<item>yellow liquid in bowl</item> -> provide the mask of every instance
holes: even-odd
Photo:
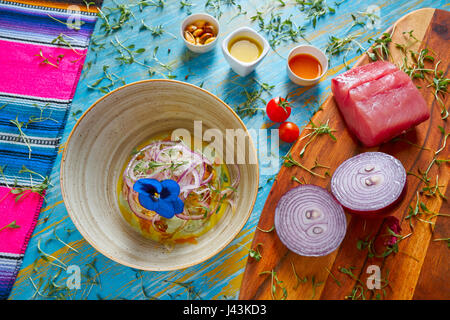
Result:
[[[117,184],[117,197],[120,210],[123,217],[128,223],[144,237],[158,242],[171,245],[179,243],[197,243],[196,239],[212,229],[219,221],[230,206],[225,202],[219,206],[218,210],[207,218],[198,220],[191,220],[185,221],[175,216],[170,219],[161,217],[161,221],[167,228],[165,233],[156,232],[150,221],[141,218],[132,213],[127,200],[125,199],[123,191],[124,187],[124,182],[121,177]],[[224,164],[214,165],[215,176],[221,176],[223,181],[222,188],[229,188],[231,184],[231,178],[227,166]],[[136,148],[138,150],[153,142],[160,141],[169,140],[170,134],[166,133],[154,137]],[[123,167],[121,172],[123,173],[127,166],[133,155],[130,155]],[[217,202],[216,201],[210,204],[213,208]],[[202,146],[206,147],[205,141]],[[190,205],[188,202],[184,205]]]
[[[231,41],[228,47],[229,53],[236,59],[242,62],[252,62],[258,59],[261,54],[263,50],[261,44],[253,38],[247,37],[237,37]]]

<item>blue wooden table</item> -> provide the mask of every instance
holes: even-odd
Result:
[[[275,86],[270,92],[264,92],[261,97],[267,100],[271,97],[290,95],[294,108],[290,120],[303,127],[330,91],[330,81],[332,77],[346,70],[342,56],[332,57],[327,75],[317,86],[310,88],[301,88],[290,82],[286,73],[286,57],[290,49],[296,45],[307,41],[324,50],[331,35],[342,37],[349,34],[355,34],[362,45],[368,47],[367,40],[380,34],[404,14],[423,7],[449,8],[447,1],[427,0],[373,1],[343,1],[338,5],[333,1],[327,1],[336,13],[328,13],[319,19],[315,28],[295,1],[271,1],[267,0],[235,1],[241,7],[221,4],[220,11],[210,7],[205,8],[206,1],[186,1],[166,0],[163,7],[148,6],[140,10],[139,6],[131,6],[134,15],[119,31],[105,37],[99,20],[94,31],[93,40],[76,93],[60,150],[63,150],[67,138],[81,112],[85,110],[107,91],[122,85],[122,80],[112,82],[105,80],[95,89],[88,88],[104,75],[105,65],[114,79],[122,79],[126,83],[152,78],[170,77],[201,86],[220,97],[234,109],[246,101],[244,89],[250,92],[260,89],[260,82]],[[239,235],[221,252],[207,261],[184,270],[168,272],[143,272],[120,265],[104,257],[86,242],[74,227],[67,213],[61,196],[59,184],[60,152],[51,175],[52,186],[49,190],[37,225],[28,247],[23,264],[9,299],[47,299],[51,298],[76,299],[235,299],[238,293],[248,253],[253,234],[266,198],[271,188],[274,175],[261,174],[259,194],[252,215]],[[259,31],[258,23],[250,21],[257,11],[268,12],[263,16],[268,19],[271,12],[280,12],[284,18],[290,17],[299,26],[305,26],[305,38],[281,43],[267,55],[255,72],[244,78],[237,76],[226,63],[219,46],[212,51],[202,55],[193,54],[186,49],[179,34],[180,23],[189,13],[206,12],[219,16],[222,38],[238,27],[247,25]],[[158,46],[156,56],[160,63],[149,59],[156,74],[150,75],[147,69],[137,64],[120,65],[117,51],[111,43],[119,40],[127,46],[145,47],[147,57]],[[372,27],[356,26],[350,28],[353,22],[352,15],[374,9],[379,11],[379,18]],[[273,125],[262,111],[243,119],[248,128],[256,129],[269,127]],[[81,286],[70,289],[66,287],[71,274],[59,266],[79,266],[81,273]],[[103,8],[133,3],[139,1],[115,0],[104,0]],[[142,20],[149,27],[163,26],[165,31],[160,36],[153,36],[151,31],[142,27]],[[360,53],[350,52],[347,58],[349,64],[355,62]],[[287,152],[291,145],[281,144],[280,156]],[[46,260],[42,258],[42,251],[52,256]],[[265,103],[258,101],[256,107],[263,108]],[[158,0],[146,2],[157,4]],[[227,1],[212,1],[219,4]]]

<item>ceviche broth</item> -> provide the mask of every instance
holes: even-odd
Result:
[[[196,239],[212,229],[224,215],[234,212],[235,189],[239,182],[239,177],[233,182],[227,166],[216,154],[213,159],[209,159],[204,153],[208,144],[204,143],[197,144],[193,141],[185,142],[180,140],[171,142],[171,133],[164,133],[156,136],[135,148],[122,168],[122,174],[117,184],[117,196],[120,210],[123,217],[127,222],[144,237],[168,245],[180,243],[197,243]],[[180,184],[180,198],[184,203],[184,209],[181,214],[177,214],[170,219],[162,217],[155,212],[146,209],[140,205],[136,194],[132,189],[132,184],[140,178],[173,179]],[[194,145],[202,145],[204,150],[191,150]]]

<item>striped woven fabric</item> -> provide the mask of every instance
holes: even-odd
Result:
[[[7,298],[14,282],[29,240],[39,215],[43,200],[44,192],[38,187],[45,185],[56,157],[59,143],[83,65],[90,39],[96,21],[97,7],[102,3],[89,1],[33,1],[29,0],[9,1],[0,1],[0,243],[0,299]]]

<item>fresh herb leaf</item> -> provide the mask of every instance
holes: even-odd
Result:
[[[282,164],[286,167],[298,166],[299,167],[303,169],[313,175],[324,179],[326,178],[325,176],[318,174],[309,169],[297,161],[293,159],[291,154],[289,152],[288,155],[282,157],[283,161],[284,160],[286,161]]]
[[[263,271],[259,273],[259,275],[270,274],[271,276],[271,291],[272,299],[275,300],[286,300],[286,299],[288,295],[287,289],[283,286],[283,281],[279,280],[277,276],[277,273],[273,270],[269,271]],[[277,296],[277,288],[279,288],[282,292],[281,296],[279,299]]]
[[[335,136],[333,134],[336,130],[333,129],[329,127],[329,120],[327,120],[326,123],[323,123],[318,126],[316,125],[311,121],[311,127],[306,127],[305,130],[311,130],[311,132],[307,134],[303,137],[300,140],[300,141],[309,137],[309,139],[304,146],[300,152],[300,157],[303,157],[304,154],[308,145],[316,138],[321,135],[328,135],[331,139],[335,141],[337,140]],[[325,167],[328,168],[330,167]]]
[[[16,224],[16,221],[12,221],[12,222],[5,226],[1,227],[0,226],[0,231],[7,229],[15,229],[20,228],[20,226]]]
[[[261,232],[268,233],[273,232],[271,231],[275,230],[275,226],[273,224],[273,226],[266,230],[264,229],[262,229],[257,226],[257,229],[261,231]]]

